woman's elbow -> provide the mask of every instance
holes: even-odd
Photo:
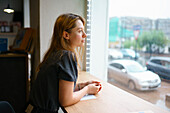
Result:
[[[66,107],[72,105],[73,103],[68,102],[70,101],[60,101],[60,105],[64,107]]]
[[[69,97],[71,98],[61,98],[59,99],[60,103],[61,106],[65,107],[75,104],[79,101],[81,100],[76,99]]]
[[[69,98],[59,98],[60,105],[64,107],[65,107],[69,106],[73,104],[71,99]]]
[[[66,102],[60,101],[60,105],[64,107],[67,107],[68,105]]]

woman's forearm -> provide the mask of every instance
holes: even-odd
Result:
[[[68,106],[69,106],[78,102],[79,102],[82,97],[87,94],[97,94],[100,90],[101,86],[95,83],[91,83],[87,85],[85,84],[87,83],[83,83],[79,84],[80,86],[79,90],[73,92],[74,84],[74,82],[64,81],[66,80],[60,80],[59,83],[59,100],[61,105],[65,107]],[[76,88],[78,88],[78,85],[76,85]]]
[[[74,91],[78,91],[85,87],[87,84],[85,83],[78,83],[78,85],[77,83]]]
[[[87,86],[82,89],[78,91],[73,92],[73,93],[70,97],[66,98],[64,98],[66,99],[62,101],[64,102],[60,103],[63,105],[61,106],[67,107],[65,106],[69,106],[76,103],[80,101],[80,100],[84,95],[88,94],[88,86]]]

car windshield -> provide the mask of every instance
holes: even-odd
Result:
[[[130,72],[134,72],[132,73],[138,72],[142,72],[146,70],[142,67],[142,66],[138,64],[139,65],[135,64],[131,64],[127,65],[127,71]]]

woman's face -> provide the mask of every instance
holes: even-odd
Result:
[[[77,20],[76,23],[76,27],[71,30],[71,33],[69,33],[69,39],[70,45],[73,49],[77,47],[81,47],[84,46],[85,40],[85,39],[87,36],[85,32],[84,33],[84,28],[83,24],[81,20]]]

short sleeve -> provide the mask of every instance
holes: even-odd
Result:
[[[74,81],[74,83],[77,79],[77,63],[75,58],[73,54],[72,56],[72,53],[67,51],[68,52],[64,52],[61,58],[61,59],[58,63],[59,72],[58,74],[58,78],[63,80],[70,81]]]

